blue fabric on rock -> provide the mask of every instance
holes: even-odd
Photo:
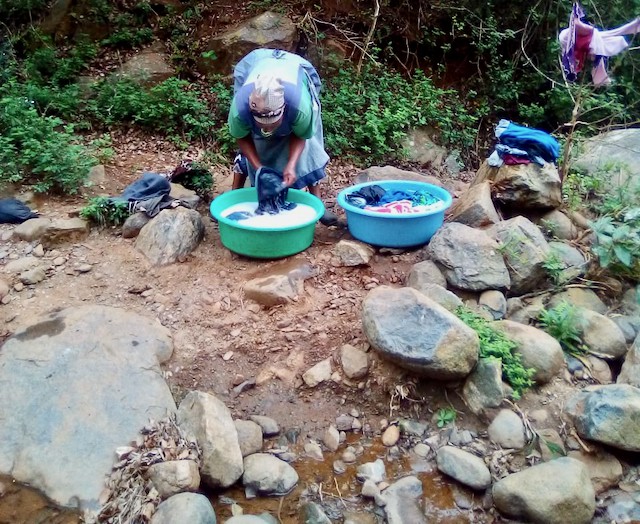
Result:
[[[5,223],[18,224],[26,221],[32,218],[37,218],[38,214],[32,212],[30,208],[21,201],[14,198],[0,199],[0,223]]]
[[[110,202],[127,202],[131,213],[143,210],[150,217],[155,217],[162,209],[173,207],[176,199],[170,196],[171,186],[170,182],[164,177],[156,173],[146,172],[138,179],[125,188],[122,195],[110,198]]]
[[[535,157],[541,157],[545,162],[555,163],[559,155],[560,147],[556,139],[549,134],[543,131],[522,126],[515,124],[508,120],[502,118],[496,128],[495,134],[501,144],[519,149],[524,150],[529,154],[530,159],[535,160]]]

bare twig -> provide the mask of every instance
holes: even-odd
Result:
[[[340,500],[342,504],[345,508],[347,507],[346,504],[343,499],[342,494],[340,490],[338,485],[337,480],[335,477],[333,477],[335,486]]]
[[[374,35],[380,11],[380,5],[379,0],[375,0],[375,6],[372,23],[369,31],[364,42],[363,51],[358,62],[357,69],[357,73],[360,74],[362,66],[363,61],[366,54],[368,54],[368,49]]]

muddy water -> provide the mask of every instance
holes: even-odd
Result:
[[[424,510],[428,522],[436,522],[444,524],[460,524],[476,522],[469,513],[458,509],[455,503],[450,481],[446,481],[434,467],[432,463],[418,457],[408,455],[392,460],[386,460],[388,451],[379,440],[369,443],[364,440],[360,441],[352,434],[349,439],[356,447],[360,442],[364,447],[364,452],[355,463],[346,465],[345,473],[335,474],[333,470],[334,461],[340,459],[344,445],[336,453],[324,452],[324,462],[303,457],[302,445],[296,445],[293,450],[300,458],[293,465],[300,478],[298,485],[291,493],[284,497],[245,499],[244,490],[239,486],[217,494],[210,494],[209,498],[216,509],[217,516],[223,521],[231,516],[231,503],[234,502],[242,508],[245,514],[258,514],[266,512],[279,519],[284,524],[296,524],[300,522],[298,508],[301,498],[311,492],[315,495],[308,500],[320,503],[330,519],[340,523],[345,512],[354,513],[374,513],[381,516],[385,514],[370,501],[359,496],[362,485],[356,478],[357,466],[381,458],[385,463],[387,478],[390,483],[404,476],[415,475],[423,482]]]
[[[290,449],[300,457],[293,465],[300,478],[298,485],[291,493],[284,497],[246,499],[240,485],[222,492],[208,494],[219,521],[223,522],[232,516],[231,503],[236,502],[246,514],[258,514],[266,512],[281,520],[283,524],[299,524],[298,506],[303,495],[314,494],[310,499],[321,503],[323,508],[332,521],[341,522],[345,512],[358,513],[376,513],[382,518],[383,512],[370,501],[360,497],[361,485],[356,478],[357,465],[381,458],[385,463],[387,478],[390,483],[397,479],[410,474],[416,475],[423,482],[424,510],[427,521],[445,524],[461,524],[481,521],[473,518],[473,514],[457,509],[450,483],[436,471],[432,463],[410,454],[394,459],[388,456],[388,451],[379,440],[368,442],[364,439],[359,440],[356,435],[349,435],[349,442],[355,446],[362,444],[364,451],[355,464],[346,465],[346,472],[338,475],[333,472],[333,462],[339,459],[346,446],[342,446],[337,453],[324,452],[324,462],[304,457],[301,443]],[[36,491],[13,482],[11,478],[0,476],[0,524],[79,524],[81,520],[78,514],[69,510],[61,510]]]
[[[78,524],[82,521],[77,513],[69,510],[61,510],[51,503],[37,491],[30,489],[12,481],[11,477],[0,476],[0,524]]]

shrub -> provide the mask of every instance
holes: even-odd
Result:
[[[545,331],[559,342],[564,352],[575,356],[579,356],[585,354],[586,350],[580,337],[580,317],[579,310],[574,306],[565,301],[550,310],[544,309],[540,312],[538,319],[541,327]]]
[[[186,81],[174,77],[148,89],[143,88],[131,79],[120,78],[105,81],[95,88],[95,98],[90,103],[91,111],[94,117],[108,125],[126,123],[137,124],[150,130],[160,132],[174,139],[184,138],[188,140],[208,137],[215,123],[211,118],[207,105],[201,97],[201,93]]]
[[[535,372],[535,369],[525,368],[520,355],[514,351],[518,345],[506,336],[504,332],[492,326],[490,321],[488,321],[469,309],[461,306],[457,308],[456,314],[465,324],[473,329],[478,335],[480,343],[480,358],[496,358],[501,360],[503,376],[514,390],[514,398],[520,398],[523,392],[533,385],[532,377]]]
[[[20,87],[14,81],[0,88],[0,184],[24,182],[32,183],[35,191],[42,192],[53,190],[75,193],[85,181],[90,167],[95,163],[84,148],[79,144],[72,125],[64,125],[63,121],[54,117],[40,115],[33,102],[22,95]]]
[[[96,197],[89,200],[88,204],[80,210],[81,217],[93,223],[103,227],[108,226],[117,226],[123,224],[130,215],[127,202],[121,202],[111,201],[106,197]]]
[[[353,69],[343,69],[334,77],[328,79],[322,93],[322,106],[326,145],[329,152],[334,155],[342,155],[355,152],[372,163],[386,158],[402,156],[402,142],[410,128],[429,125],[439,130],[445,144],[465,148],[472,144],[475,136],[475,118],[466,111],[454,91],[438,89],[422,71],[418,71],[410,81],[390,70],[367,68],[358,76]]]

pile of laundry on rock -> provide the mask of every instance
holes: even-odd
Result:
[[[487,160],[488,164],[493,167],[500,167],[505,164],[510,165],[527,164],[533,162],[541,166],[547,163],[555,163],[559,155],[560,147],[556,139],[547,132],[518,125],[506,119],[501,119],[495,130],[495,135],[498,141],[494,151]]]
[[[444,201],[425,190],[387,190],[378,185],[370,185],[361,188],[346,195],[345,198],[353,206],[372,212],[392,214],[419,213],[432,212],[437,211],[446,207]]]

